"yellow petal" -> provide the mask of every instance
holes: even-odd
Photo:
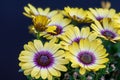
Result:
[[[29,69],[34,67],[36,65],[34,63],[30,62],[29,63],[25,63],[21,65],[21,67],[24,71],[24,69]]]
[[[53,55],[56,57],[63,56],[64,55],[64,51],[63,50],[59,50]]]
[[[42,79],[45,79],[49,76],[47,74],[48,72],[46,68],[44,69],[45,68],[41,68],[40,72]]]
[[[25,43],[24,48],[25,50],[36,53],[36,48],[35,50],[34,46],[30,45],[26,45]]]
[[[100,31],[104,30],[103,29],[102,25],[99,23],[101,22],[95,21],[95,23]]]
[[[93,15],[94,14],[96,17],[98,15],[96,11],[94,9],[90,8],[89,9]]]
[[[89,50],[90,46],[90,41],[88,39],[84,39],[83,43],[85,44],[83,45],[85,50]]]
[[[34,15],[38,15],[39,14],[35,7],[33,5],[29,4],[28,5],[33,13]]]
[[[83,38],[87,38],[88,37],[90,32],[90,28],[88,27],[84,28],[82,28],[81,31],[81,35]]]
[[[54,54],[60,47],[61,49],[61,45],[57,44],[52,43],[54,42],[48,42],[50,43],[46,42],[44,46],[44,49],[49,51]]]
[[[99,70],[101,68],[105,68],[107,66],[103,65],[93,64],[95,65],[91,65],[87,67],[93,70]]]
[[[64,66],[58,63],[59,64],[55,64],[54,67],[55,69],[66,72],[67,70],[68,69]]]
[[[80,50],[84,50],[84,40],[82,38],[79,43],[79,46]]]
[[[63,19],[61,23],[61,24],[63,27],[69,24],[71,21],[70,19]]]
[[[52,76],[49,72],[48,75],[48,80],[52,80]]]
[[[18,59],[23,62],[32,62],[33,61],[33,57],[29,56],[20,56]]]
[[[40,72],[39,70],[38,75],[37,73],[35,77],[36,79],[40,78]]]
[[[91,41],[97,38],[98,35],[95,33],[91,33],[88,38],[90,41]]]
[[[104,46],[103,45],[99,45],[99,47],[98,45],[95,51],[97,53],[99,53],[100,50],[104,49]]]
[[[56,41],[57,43],[57,38],[55,37],[49,41],[51,42],[49,43],[54,44]]]
[[[29,8],[25,6],[24,9],[27,14],[30,14],[30,9]]]
[[[77,36],[75,37],[80,37],[81,36],[80,31],[78,27],[74,27],[75,33],[73,33]]]
[[[27,51],[23,50],[25,51],[21,51],[20,56],[33,56],[34,54],[34,53]]]
[[[38,67],[34,67],[32,71],[31,72],[31,77],[35,77],[40,71],[40,68]]]
[[[56,26],[48,26],[46,30],[46,32],[55,33],[56,35],[55,29],[56,31]]]
[[[86,69],[84,68],[80,68],[79,73],[82,75],[84,75],[86,71]]]
[[[96,60],[97,65],[98,64],[102,64],[108,62],[110,60],[107,58],[102,58],[104,59]]]
[[[70,62],[66,59],[60,59],[62,58],[58,59],[55,59],[55,62],[61,64],[68,64]]]
[[[19,65],[20,67],[27,62],[20,62]]]
[[[77,68],[80,67],[79,64],[73,64],[75,63],[71,64],[71,65],[73,68]]]
[[[43,50],[43,45],[41,41],[39,40],[34,40],[34,45],[35,47],[39,52],[42,48]]]
[[[32,70],[32,69],[33,68],[24,70],[24,75],[30,75]]]
[[[79,43],[73,42],[73,44],[69,46],[69,50],[73,55],[77,56],[80,50],[78,44]]]
[[[60,76],[59,71],[58,71],[52,67],[47,69],[49,70],[47,71],[49,71],[51,75],[56,76],[60,77],[58,76]]]
[[[52,45],[54,46],[52,48],[51,46],[51,51],[52,53],[56,53],[57,50],[61,48],[61,45],[57,44],[53,44],[55,45],[51,44]]]
[[[102,49],[98,51],[97,49],[96,52],[100,57],[105,55],[106,53],[106,49]]]

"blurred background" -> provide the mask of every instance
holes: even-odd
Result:
[[[49,7],[52,9],[50,10],[58,9],[62,9],[67,6],[74,7],[81,7],[85,9],[88,9],[90,7],[94,8],[97,7],[101,7],[101,3],[100,5],[101,0],[1,0],[0,3],[0,38],[0,80],[27,80],[27,78],[22,74],[24,73],[20,73],[17,71],[21,68],[18,66],[19,60],[18,62],[18,57],[21,50],[23,50],[23,45],[34,38],[31,34],[28,33],[28,26],[32,23],[30,19],[24,16],[22,13],[24,11],[23,7],[30,3],[36,7],[40,7],[44,9],[45,8]],[[118,12],[120,11],[120,0],[108,0],[110,1],[112,5],[111,7],[116,9],[117,13]]]

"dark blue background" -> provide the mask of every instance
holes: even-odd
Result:
[[[100,7],[100,1],[102,0],[1,0],[0,3],[0,80],[27,80],[23,73],[18,73],[19,68],[18,65],[19,61],[18,60],[18,56],[20,52],[23,48],[23,45],[34,38],[31,34],[28,33],[28,25],[32,24],[31,23],[31,19],[28,18],[23,15],[22,12],[24,11],[23,8],[23,7],[29,3],[30,3],[37,7],[41,7],[44,8],[49,7],[53,10],[54,9],[62,9],[66,6],[77,7],[84,7],[82,8],[87,9],[89,7],[94,7],[92,8],[99,7]],[[112,4],[112,8],[114,8],[118,11],[120,11],[120,1],[118,0],[111,0]]]

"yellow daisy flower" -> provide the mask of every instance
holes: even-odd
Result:
[[[77,27],[71,27],[65,34],[65,35],[61,37],[62,41],[60,43],[64,48],[64,49],[68,50],[68,46],[72,44],[74,42],[79,42],[80,39],[84,39],[88,38],[89,40],[93,40],[97,38],[97,35],[94,33],[90,32],[90,28],[88,27],[83,27],[81,30]]]
[[[68,17],[79,22],[88,22],[90,21],[86,18],[87,14],[87,11],[85,10],[82,9],[84,8],[74,8],[66,7],[65,6],[64,11],[65,16],[69,16]]]
[[[27,4],[29,5],[24,7],[25,12],[23,12],[24,15],[30,18],[34,18],[34,17],[39,15],[48,16],[46,17],[50,18],[58,13],[58,11],[56,10],[50,11],[50,8],[44,8],[46,9],[39,8],[35,8],[33,5],[29,4]]]
[[[42,36],[48,39],[50,39],[55,38],[53,37],[59,38],[71,27],[74,25],[70,25],[71,20],[69,19],[64,18],[64,16],[60,14],[57,15],[53,17],[52,16],[50,23],[46,26],[49,28],[51,26],[55,26],[56,28],[57,29],[53,31],[56,33],[47,32],[45,33],[41,33],[40,36]]]
[[[102,68],[104,68],[107,66],[103,63],[107,63],[109,60],[109,59],[105,57],[109,55],[106,53],[106,49],[103,47],[102,43],[97,40],[93,40],[91,41],[87,39],[83,39],[79,41],[79,43],[74,42],[73,44],[69,46],[69,52],[66,53],[66,58],[70,60],[72,62],[71,66],[74,68],[78,68],[80,67],[79,73],[83,75],[84,73],[85,75],[86,70],[91,71],[97,71]]]
[[[98,8],[92,9],[94,8],[89,8],[90,12],[88,12],[88,18],[89,18],[94,21],[96,20],[100,21],[104,18],[110,18],[111,19],[115,16],[116,12],[114,9],[108,9]]]
[[[98,33],[98,36],[103,38],[107,40],[109,40],[113,42],[115,42],[115,40],[120,40],[120,36],[119,32],[120,34],[120,29],[114,28],[116,27],[116,23],[115,25],[114,23],[109,21],[109,19],[103,19],[102,23],[101,23],[97,21],[94,22],[96,23],[91,25],[91,26],[93,30],[94,30],[97,35]]]
[[[68,63],[69,61],[64,58],[65,57],[65,53],[64,50],[60,50],[61,46],[59,44],[55,44],[55,41],[57,40],[53,39],[49,42],[46,42],[43,46],[43,43],[39,40],[35,40],[32,42],[27,42],[29,43],[24,45],[24,50],[22,51],[21,52],[19,56],[20,63],[19,64],[19,65],[24,72],[25,75],[32,75],[30,76],[37,79],[41,77],[43,79],[45,79],[52,80],[52,76],[60,77],[61,76],[61,72],[59,71],[63,71],[66,72],[67,70],[67,69],[64,65]]]

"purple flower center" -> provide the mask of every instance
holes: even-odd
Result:
[[[63,31],[62,32],[63,28],[62,27],[58,25],[53,25],[57,27],[56,28],[55,33],[50,33],[49,31],[49,34],[54,35],[58,35],[62,33]]]
[[[99,21],[103,19],[103,17],[97,17],[95,18]]]
[[[46,51],[41,51],[37,53],[36,53],[34,57],[34,62],[37,66],[45,68],[51,66],[53,64],[54,60],[54,58],[50,52]]]
[[[76,38],[72,41],[72,43],[75,42],[79,43],[79,42],[81,38],[78,37]]]
[[[101,32],[102,35],[109,39],[112,39],[116,37],[116,34],[111,31],[107,30],[105,30]]]
[[[81,52],[77,55],[79,56],[77,57],[80,62],[86,65],[87,65],[91,64],[95,62],[95,55],[94,57],[93,53],[85,51]]]
[[[75,38],[74,41],[75,42],[79,43],[80,39],[81,38]]]

